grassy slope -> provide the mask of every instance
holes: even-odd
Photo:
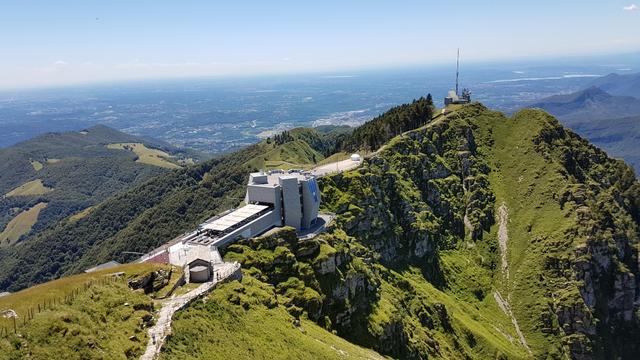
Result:
[[[9,197],[20,196],[24,196],[43,195],[54,190],[43,185],[42,180],[38,179],[34,179],[36,180],[29,181],[23,184],[8,192],[5,196]]]
[[[40,162],[36,160],[30,160],[30,162],[33,167],[35,171],[38,171],[42,169],[44,165]]]
[[[424,332],[417,320],[409,314],[408,325],[418,338],[432,337],[438,341],[440,345],[438,356],[449,358],[460,357],[462,353],[475,358],[488,358],[500,355],[512,358],[525,358],[529,355],[518,343],[517,336],[509,318],[499,309],[490,292],[494,282],[495,271],[487,268],[488,258],[495,256],[495,248],[497,244],[494,233],[486,233],[482,243],[461,242],[456,248],[440,252],[439,262],[447,287],[435,287],[414,267],[396,274],[403,281],[408,281],[417,293],[415,305],[421,302],[428,304],[444,304],[453,321],[453,326],[456,336],[448,336],[447,332],[433,333]],[[421,128],[391,139],[382,152],[381,157],[395,157],[394,153],[402,153],[406,151],[405,145],[412,132],[418,133],[437,126],[443,127],[443,122],[458,122],[460,118],[467,118],[467,113],[459,117],[456,111],[462,107],[450,108],[454,112],[445,117],[439,117],[431,123]],[[401,291],[387,283],[382,289],[380,304],[370,318],[370,326],[387,321],[382,315],[382,320],[377,318],[377,311],[398,315],[405,311]],[[472,334],[473,341],[465,343],[460,334]],[[486,118],[493,122],[499,117],[496,112]],[[410,187],[418,185],[411,183]]]
[[[510,119],[504,118],[500,121],[488,121],[480,118],[479,125],[484,131],[491,129],[495,145],[492,149],[491,156],[496,171],[491,172],[490,179],[496,198],[496,205],[505,204],[509,210],[509,224],[508,258],[511,279],[507,280],[500,275],[494,285],[504,294],[508,294],[514,313],[529,344],[535,352],[557,351],[558,343],[557,336],[550,335],[546,336],[537,329],[540,314],[548,310],[548,301],[544,289],[548,284],[533,274],[543,274],[544,250],[550,250],[531,245],[532,240],[542,237],[564,242],[566,252],[570,253],[575,245],[566,240],[565,232],[571,226],[575,224],[575,220],[568,216],[570,208],[561,209],[557,201],[553,198],[556,190],[562,187],[562,178],[557,174],[558,168],[548,163],[533,150],[533,137],[539,133],[544,123],[541,119],[549,115],[534,111],[520,112]],[[498,224],[492,230],[497,232]]]
[[[0,228],[4,228],[15,216],[15,208],[26,211],[39,202],[46,202],[50,205],[43,210],[37,222],[27,236],[36,234],[53,225],[60,220],[70,215],[95,204],[120,191],[140,183],[150,177],[166,171],[162,168],[134,162],[136,155],[128,151],[107,149],[106,144],[117,142],[131,142],[144,143],[148,147],[154,147],[178,156],[187,156],[171,146],[150,140],[134,137],[103,126],[96,126],[81,132],[51,133],[0,150],[0,193],[8,196],[0,198]]]
[[[90,214],[90,212],[95,208],[92,206],[87,208],[86,208],[73,215],[69,217],[69,221],[71,222],[75,222],[85,217]]]
[[[13,322],[8,319],[0,319],[0,325],[6,335],[0,336],[0,359],[22,359],[27,357],[33,359],[130,359],[140,357],[147,341],[146,331],[143,327],[143,318],[150,316],[153,309],[153,302],[151,297],[139,291],[132,291],[127,285],[125,279],[133,277],[139,277],[161,267],[157,265],[140,264],[122,266],[93,273],[73,276],[40,285],[0,298],[0,310],[11,309],[18,313],[18,335],[13,335]],[[104,281],[110,278],[105,275],[121,271],[126,273],[121,280]],[[34,313],[33,319],[23,322],[30,308]],[[66,297],[75,292],[75,299],[68,302],[63,301]],[[179,273],[174,273],[171,280],[179,278]],[[41,313],[37,310],[39,303],[42,309]]]
[[[349,159],[351,155],[351,153],[345,152],[339,152],[329,156],[318,162],[318,165],[322,165],[332,163],[337,161],[341,161]]]
[[[295,140],[279,146],[275,144],[268,144],[264,154],[251,160],[250,165],[259,169],[302,169],[311,167],[319,161],[325,158],[324,156],[309,146],[309,144],[302,140]]]
[[[28,233],[37,221],[40,211],[46,207],[48,203],[41,202],[31,208],[20,213],[8,223],[0,235],[0,246],[13,244],[20,239],[21,236]]]
[[[176,315],[173,325],[173,334],[162,353],[161,359],[200,359],[204,358],[263,359],[384,359],[373,351],[354,345],[322,328],[308,320],[302,319],[299,327],[294,326],[292,317],[282,306],[278,306],[273,288],[252,278],[245,278],[242,283],[234,282],[225,284],[217,288],[202,302],[195,303]]]
[[[261,169],[307,169],[319,163],[326,161],[325,157],[330,156],[340,149],[341,145],[349,135],[352,129],[348,127],[324,126],[315,128],[296,128],[279,135],[287,139],[268,138],[265,143],[265,151],[262,155],[255,158],[251,163],[252,166]]]
[[[180,166],[170,161],[171,156],[166,152],[161,150],[150,148],[141,143],[116,143],[114,144],[108,144],[106,148],[112,149],[133,151],[137,156],[136,162],[165,168],[174,169],[180,168]]]
[[[395,274],[399,281],[407,281],[416,293],[416,299],[412,300],[412,306],[444,304],[450,319],[451,330],[428,331],[421,324],[416,314],[408,313],[403,319],[405,328],[409,331],[414,342],[420,342],[433,338],[439,345],[437,352],[427,351],[437,358],[457,358],[466,356],[478,359],[484,359],[505,356],[512,359],[527,359],[527,353],[517,344],[517,337],[509,320],[499,308],[491,296],[487,296],[480,300],[474,297],[472,291],[475,287],[459,287],[455,289],[438,289],[425,278],[418,268],[414,268]],[[396,318],[405,311],[403,302],[406,295],[396,286],[383,282],[380,300],[369,318],[369,326],[375,329]],[[476,281],[489,280],[484,269],[467,264],[459,264],[466,261],[465,256],[472,256],[476,254],[451,251],[442,257],[448,281]],[[457,266],[464,265],[455,272],[453,262],[458,262]],[[490,282],[483,285],[490,287]],[[486,279],[477,279],[484,276]]]

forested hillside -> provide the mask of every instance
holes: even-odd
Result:
[[[147,179],[177,167],[179,162],[198,154],[177,149],[161,142],[128,135],[104,126],[98,125],[84,131],[46,134],[25,142],[0,150],[0,232],[0,247],[15,243],[31,234],[37,234],[70,215],[77,214],[76,219],[90,211],[90,207],[121,191],[141,183]],[[119,149],[108,148],[113,144],[140,144],[135,150]],[[153,161],[141,161],[141,151],[151,151],[156,148]],[[156,154],[166,154],[165,158]]]
[[[375,150],[392,138],[405,131],[417,128],[424,125],[432,119],[433,115],[433,102],[430,94],[425,97],[415,100],[411,103],[402,105],[394,108],[356,128],[345,144],[346,148],[354,150],[360,149]]]

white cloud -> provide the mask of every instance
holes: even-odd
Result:
[[[53,65],[58,66],[64,66],[68,64],[66,61],[60,60],[58,60],[54,62]]]
[[[636,11],[640,8],[635,4],[631,4],[627,6],[625,6],[622,8],[626,11]]]

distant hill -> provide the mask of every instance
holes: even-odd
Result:
[[[592,83],[592,86],[595,86],[613,95],[624,96],[630,96],[640,98],[640,73],[629,74],[623,75],[612,73],[609,75],[599,78]]]
[[[178,149],[168,144],[156,140],[132,136],[102,125],[98,125],[82,131],[45,134],[0,150],[0,246],[17,243],[24,235],[37,233],[66,217],[87,209],[117,192],[139,184],[150,177],[174,168],[179,168],[181,163],[192,162],[196,154]]]
[[[622,96],[612,95],[600,88],[594,86],[587,89],[570,94],[552,96],[541,100],[529,106],[533,108],[541,108],[558,117],[564,124],[606,151],[613,156],[622,158],[635,168],[636,173],[640,173],[640,149],[638,145],[640,137],[640,99],[629,96]],[[613,74],[599,80],[603,84],[613,84],[613,81],[603,81],[608,78],[619,78]],[[637,82],[635,90],[640,91],[640,82]],[[631,82],[625,82],[626,85],[631,85]]]
[[[588,139],[595,144],[604,149],[612,156],[624,159],[628,163],[634,167],[636,174],[640,176],[640,115],[616,119],[608,119],[601,121],[585,121],[574,124],[572,128],[577,132]]]
[[[628,96],[614,96],[598,87],[593,86],[587,89],[565,95],[556,95],[541,100],[529,106],[530,107],[543,109],[559,117],[570,125],[570,123],[603,119],[629,117],[628,116],[640,115],[640,99]]]

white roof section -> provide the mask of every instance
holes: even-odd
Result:
[[[268,206],[264,205],[248,204],[228,214],[210,222],[203,224],[202,228],[205,229],[219,231],[224,231],[229,228],[251,217],[268,208]]]

